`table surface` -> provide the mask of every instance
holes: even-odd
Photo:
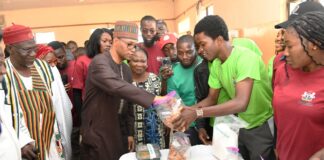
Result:
[[[189,160],[217,160],[217,158],[213,155],[212,150],[212,146],[208,145],[197,145],[190,147],[189,154]],[[130,152],[132,153],[128,153],[121,156],[119,160],[137,160],[136,157],[135,152]],[[169,151],[168,149],[159,150],[161,151],[161,160],[167,160],[168,155]]]

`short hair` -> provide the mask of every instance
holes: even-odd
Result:
[[[216,39],[217,37],[222,36],[224,40],[228,41],[229,40],[228,31],[227,25],[221,17],[217,15],[211,15],[205,17],[196,24],[194,31],[194,35],[201,33],[203,33],[208,36],[212,38],[212,39]]]
[[[55,50],[60,48],[64,49],[64,47],[62,43],[62,42],[57,41],[53,41],[49,43],[48,42],[48,46],[52,47],[54,51]]]
[[[76,45],[77,47],[77,43],[75,41],[71,40],[67,42],[67,45],[72,44]]]
[[[95,30],[91,35],[89,39],[88,43],[86,47],[87,49],[87,54],[89,58],[93,58],[94,57],[98,54],[100,53],[100,43],[101,35],[104,33],[108,33],[112,38],[113,40],[113,35],[112,31],[106,28],[99,28]]]
[[[64,46],[62,47],[66,47],[68,45],[64,42],[59,42]]]
[[[178,46],[182,43],[188,43],[194,45],[195,45],[193,36],[189,35],[184,35],[180,37],[177,41],[177,46]]]
[[[145,21],[155,21],[153,22],[157,23],[156,19],[152,16],[151,15],[147,15],[143,17],[142,18],[140,22],[140,27],[142,28],[144,20]]]
[[[167,28],[167,26],[166,22],[162,19],[160,19],[156,21],[157,24],[161,24],[166,26]]]
[[[148,52],[143,48],[139,46],[137,46],[135,50],[135,52],[143,52],[145,55],[148,60]],[[131,62],[129,61],[131,60],[127,60],[127,63]]]
[[[137,51],[142,52],[145,54],[146,58],[148,58],[148,53],[144,48],[137,46],[135,52],[139,52]]]
[[[84,47],[86,47],[89,42],[89,40],[85,40],[84,43]]]
[[[86,54],[87,54],[87,51],[85,47],[78,47],[75,52],[77,53]]]

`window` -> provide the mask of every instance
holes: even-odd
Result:
[[[144,42],[141,32],[142,31],[138,31],[138,43],[140,43]]]
[[[198,16],[197,17],[197,23],[199,21],[206,16],[210,15],[214,15],[214,9],[213,5],[210,5],[205,8],[200,9],[199,12]]]
[[[291,15],[294,10],[299,3],[300,5],[300,2],[292,2],[290,3],[289,4],[289,14],[287,15]]]
[[[181,35],[186,34],[187,31],[190,31],[190,20],[188,16],[187,18],[186,18],[178,23],[178,33]]]
[[[139,27],[138,30],[139,28],[138,33],[138,43],[140,43],[144,42],[140,28],[140,22],[137,22],[137,26]]]
[[[39,33],[35,33],[36,43],[39,44],[46,44],[50,42],[55,41],[55,33],[53,32],[37,32]]]
[[[213,5],[209,5],[211,6],[206,7],[206,11],[207,15],[214,15],[214,9]]]

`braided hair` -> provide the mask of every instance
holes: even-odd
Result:
[[[318,11],[314,12],[310,12],[303,15],[299,17],[292,23],[289,25],[292,27],[296,30],[301,41],[301,45],[302,45],[304,50],[306,53],[316,65],[321,65],[323,66],[324,64],[317,63],[314,59],[314,57],[310,55],[308,50],[306,47],[305,40],[307,40],[311,42],[317,46],[322,50],[324,50],[324,12]]]

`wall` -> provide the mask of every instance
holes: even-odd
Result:
[[[24,24],[32,27],[34,32],[45,32],[54,31],[56,34],[56,39],[62,41],[75,40],[80,46],[89,37],[91,29],[99,27],[108,27],[117,20],[124,20],[139,21],[142,16],[149,14],[159,18],[166,19],[170,32],[178,32],[177,24],[189,16],[190,20],[190,30],[193,34],[194,25],[198,22],[196,6],[198,0],[153,0],[149,1],[110,3],[103,4],[63,7],[43,8],[23,10],[7,11],[0,11],[0,14],[4,14],[6,19],[7,24],[14,22],[18,24]],[[267,63],[269,59],[274,53],[274,41],[277,31],[272,27],[287,18],[286,11],[287,13],[286,0],[202,0],[202,6],[205,7],[212,4],[214,7],[214,13],[219,15],[224,18],[230,30],[235,30],[239,31],[239,36],[247,37],[253,39],[260,47],[264,54],[263,59]]]
[[[268,61],[274,54],[274,40],[277,33],[277,29],[274,29],[274,25],[280,22],[285,20],[287,16],[286,0],[220,0],[203,0],[202,2],[203,8],[211,4],[214,6],[214,14],[220,15],[224,19],[227,24],[230,31],[233,30],[238,31],[240,37],[245,37],[253,39],[258,44],[260,48],[263,52],[263,58],[266,64]],[[177,26],[178,23],[187,17],[190,17],[191,22],[190,27],[191,32],[193,32],[194,27],[198,19],[196,18],[197,12],[195,7],[189,8],[194,4],[198,2],[198,0],[175,0],[175,15],[179,17],[175,20]]]
[[[263,52],[263,58],[266,64],[268,61],[275,53],[274,48],[274,40],[278,31],[279,30],[274,29],[274,25],[286,19],[287,12],[286,5],[286,0],[248,0],[239,0],[241,1],[233,0],[229,0],[225,1],[221,0],[213,0],[214,7],[215,13],[223,17],[230,29],[235,29],[240,30],[241,36],[250,38],[254,40],[258,44],[260,48]]]
[[[174,31],[174,22],[172,19],[174,16],[174,8],[172,0],[151,0],[151,1],[108,3],[90,5],[86,5],[63,7],[42,8],[8,11],[0,11],[0,14],[5,14],[6,23],[7,25],[12,23],[23,24],[32,27],[34,32],[45,32],[54,31],[56,35],[56,39],[62,41],[75,40],[78,44],[82,45],[85,40],[89,38],[91,29],[99,27],[108,27],[108,24],[113,23],[117,20],[123,20],[138,21],[145,15],[150,14],[157,18],[170,19],[166,21],[171,31]]]
[[[175,0],[174,4],[175,12],[174,10],[175,16],[175,28],[177,32],[179,32],[177,27],[178,23],[182,21],[188,17],[190,18],[190,30],[192,34],[196,23],[199,21],[197,11],[197,5],[198,0]],[[212,4],[212,0],[203,0],[202,2],[202,6],[205,7],[211,4]]]

